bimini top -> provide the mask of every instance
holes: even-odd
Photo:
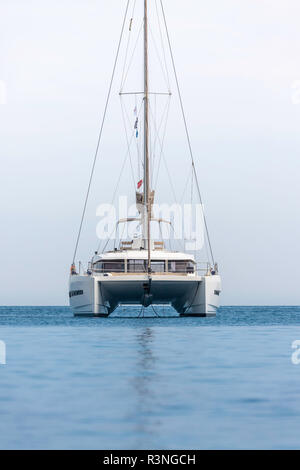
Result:
[[[102,260],[138,259],[147,259],[148,255],[147,250],[120,250],[107,252],[97,255],[93,256],[93,263]],[[190,254],[186,253],[173,251],[163,250],[152,250],[151,253],[151,260],[183,260],[190,261],[194,262],[194,256]]]

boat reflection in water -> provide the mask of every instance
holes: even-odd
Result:
[[[134,377],[130,380],[134,392],[135,404],[134,410],[129,418],[134,424],[134,433],[137,439],[134,444],[134,448],[141,449],[145,448],[151,441],[158,446],[159,440],[159,431],[161,423],[159,416],[159,406],[158,397],[155,391],[161,378],[156,367],[158,359],[155,355],[153,350],[154,336],[153,329],[148,327],[140,329],[136,336],[137,346],[137,356],[136,369],[134,373]]]

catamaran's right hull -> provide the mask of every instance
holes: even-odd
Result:
[[[219,276],[176,276],[154,275],[149,283],[148,277],[143,275],[133,276],[83,276],[76,275],[70,277],[70,304],[75,315],[86,316],[109,316],[120,304],[145,305],[143,306],[169,304],[182,316],[200,317],[205,316],[215,316],[219,305],[219,295],[221,291],[221,282]]]

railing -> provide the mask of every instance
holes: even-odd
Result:
[[[125,272],[124,268],[123,270],[119,269],[103,269],[105,268],[99,269],[95,269],[94,267],[93,272],[101,274],[110,273],[125,273]]]
[[[125,250],[129,250],[133,249],[134,245],[134,241],[121,241],[120,244],[120,249],[121,251]],[[164,250],[165,246],[164,242],[162,241],[154,241],[154,250]]]
[[[87,271],[85,271],[81,262],[79,262],[77,275],[85,274],[93,272],[95,273],[102,274],[108,273],[115,274],[143,274],[147,273],[147,268],[146,264],[138,264],[136,265],[127,263],[127,269],[125,269],[125,265],[120,267],[120,261],[110,261],[107,265],[100,268],[95,267],[91,262],[89,262]],[[200,262],[196,264],[195,269],[191,266],[181,267],[176,267],[176,270],[166,269],[166,266],[163,268],[159,266],[152,265],[152,274],[175,274],[179,275],[188,274],[193,274],[206,275],[217,274],[214,267],[208,262]]]
[[[122,241],[120,244],[120,248],[121,250],[125,250],[132,249],[133,241]]]
[[[196,273],[203,275],[203,274],[206,275],[216,274],[212,265],[208,262],[200,262],[196,264]]]
[[[147,264],[146,262],[143,264],[127,264],[126,269],[124,264],[124,266],[120,267],[120,263],[116,263],[115,266],[111,263],[106,263],[109,265],[98,267],[93,266],[93,272],[100,274],[108,273],[115,274],[143,274],[147,273]],[[165,265],[155,265],[153,262],[151,265],[151,272],[154,274],[194,274],[196,271],[193,266],[177,266],[173,271],[171,268],[167,269]]]

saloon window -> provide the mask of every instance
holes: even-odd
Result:
[[[169,261],[168,264],[168,270],[169,272],[178,273],[194,273],[194,263],[190,261],[184,261],[178,260],[180,261]]]
[[[125,264],[124,260],[106,260],[104,261],[99,261],[94,264],[94,270],[98,272],[104,272],[102,273],[109,272],[114,272],[116,273],[125,271]]]
[[[148,263],[146,260],[128,260],[127,269],[128,272],[133,273],[131,272],[143,273],[147,271],[147,267]],[[165,272],[165,262],[164,260],[161,260],[157,261],[151,261],[151,271],[154,273],[158,273]]]
[[[165,272],[165,262],[164,260],[160,260],[158,261],[151,261],[151,268],[152,272],[156,273],[160,273]]]
[[[141,273],[142,272],[146,272],[147,268],[146,264],[147,264],[145,260],[138,260],[130,259],[129,261],[128,259],[127,270],[129,272],[137,272]]]

